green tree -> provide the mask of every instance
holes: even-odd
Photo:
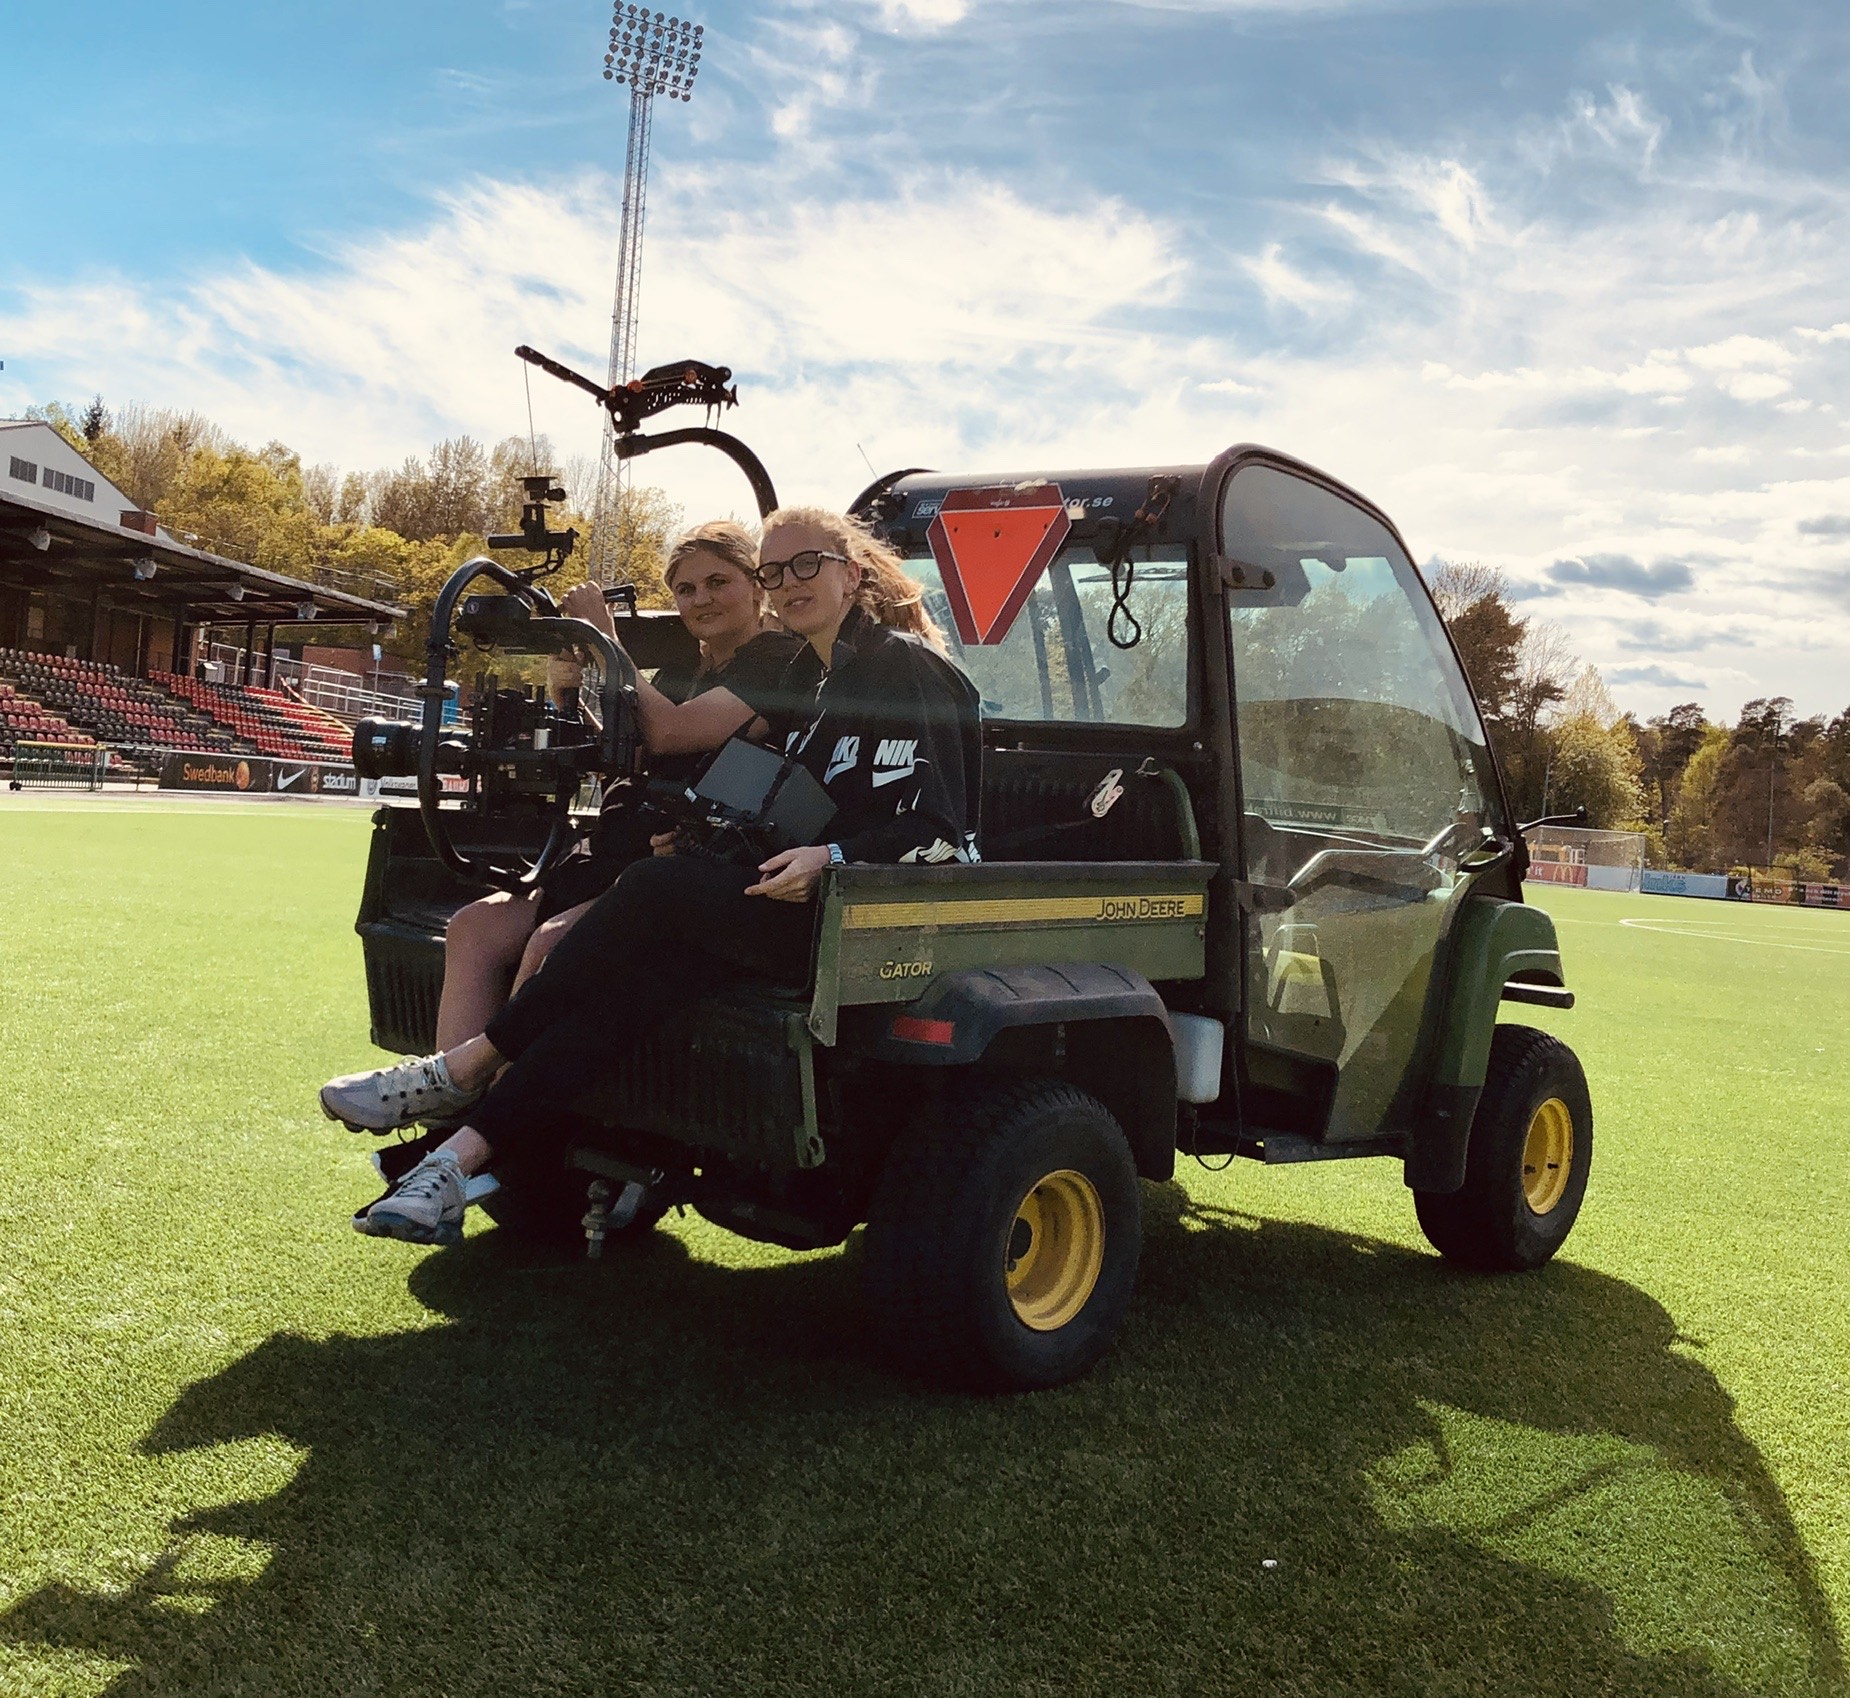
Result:
[[[1698,703],[1681,704],[1635,728],[1634,739],[1640,758],[1640,777],[1659,831],[1667,831],[1672,808],[1689,762],[1702,743],[1707,727],[1706,715]]]
[[[1585,805],[1591,827],[1598,829],[1636,829],[1643,797],[1637,777],[1636,756],[1622,726],[1602,724],[1594,714],[1581,712],[1567,716],[1551,729],[1550,811],[1559,812]]]
[[[1542,814],[1553,762],[1552,722],[1572,682],[1577,663],[1560,628],[1551,622],[1517,615],[1511,605],[1507,580],[1501,570],[1478,562],[1441,562],[1430,572],[1429,585],[1470,678],[1511,803],[1520,818]]]
[[[1793,751],[1788,735],[1793,725],[1792,702],[1788,697],[1759,698],[1745,704],[1718,769],[1709,807],[1715,853],[1729,865],[1767,866],[1783,847],[1796,847],[1802,799],[1795,794],[1790,771]]]
[[[84,435],[80,418],[70,408],[59,402],[53,402],[40,405],[28,405],[25,417],[50,424],[68,444],[81,453],[87,453],[89,445]]]
[[[1833,871],[1844,866],[1850,855],[1850,792],[1834,778],[1822,775],[1807,786],[1803,798],[1807,820],[1808,846],[1824,856],[1828,867]]]
[[[1716,851],[1710,810],[1720,770],[1731,744],[1730,732],[1713,724],[1705,729],[1702,742],[1687,764],[1665,830],[1666,853],[1672,865],[1699,871],[1721,871],[1728,863]]]

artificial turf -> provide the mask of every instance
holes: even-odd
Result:
[[[1116,1353],[1084,1384],[1030,1398],[985,1401],[918,1392],[873,1365],[849,1251],[798,1257],[741,1242],[689,1218],[599,1265],[520,1253],[489,1228],[444,1253],[357,1238],[346,1214],[369,1194],[359,1141],[320,1118],[312,1087],[369,1056],[354,913],[367,828],[360,810],[69,803],[6,797],[0,814],[0,1694],[1083,1693],[1818,1695],[1846,1690],[1838,1618],[1850,1603],[1850,915],[1548,890],[1581,1006],[1569,1015],[1513,1009],[1570,1037],[1590,1071],[1599,1144],[1587,1208],[1561,1259],[1540,1274],[1493,1280],[1454,1272],[1425,1250],[1392,1163],[1234,1168],[1147,1190],[1147,1240],[1136,1306]]]

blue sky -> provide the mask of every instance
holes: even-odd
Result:
[[[689,353],[735,366],[747,401],[737,418],[791,494],[842,501],[874,462],[1002,470],[1204,457],[1233,439],[1272,441],[1349,478],[1397,514],[1417,554],[1495,561],[1640,710],[1695,697],[1729,713],[1750,695],[1791,693],[1806,712],[1850,704],[1850,421],[1841,410],[1850,362],[1850,9],[1821,3],[1467,4],[1205,0],[1125,6],[1008,0],[696,7],[710,34],[695,101],[659,112],[641,346],[645,363]],[[598,76],[607,9],[591,0],[242,6],[179,1],[10,17],[3,49],[10,161],[0,180],[0,415],[55,396],[198,407],[239,433],[347,467],[390,463],[455,430],[498,439],[526,422],[514,341],[530,340],[596,368],[607,329],[622,95]],[[534,393],[539,422],[568,453],[592,448],[596,419],[550,383]],[[742,500],[720,470],[675,464],[663,478],[693,518]]]

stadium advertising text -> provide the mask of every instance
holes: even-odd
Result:
[[[363,787],[350,767],[229,755],[176,752],[166,757],[158,783],[161,789],[197,790],[231,794],[259,794],[357,796],[377,793],[369,787]]]

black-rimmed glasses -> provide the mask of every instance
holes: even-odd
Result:
[[[766,563],[757,568],[756,577],[761,586],[767,590],[773,590],[782,586],[786,573],[799,583],[815,579],[826,559],[850,564],[848,557],[837,552],[820,550],[803,550],[784,561]]]

